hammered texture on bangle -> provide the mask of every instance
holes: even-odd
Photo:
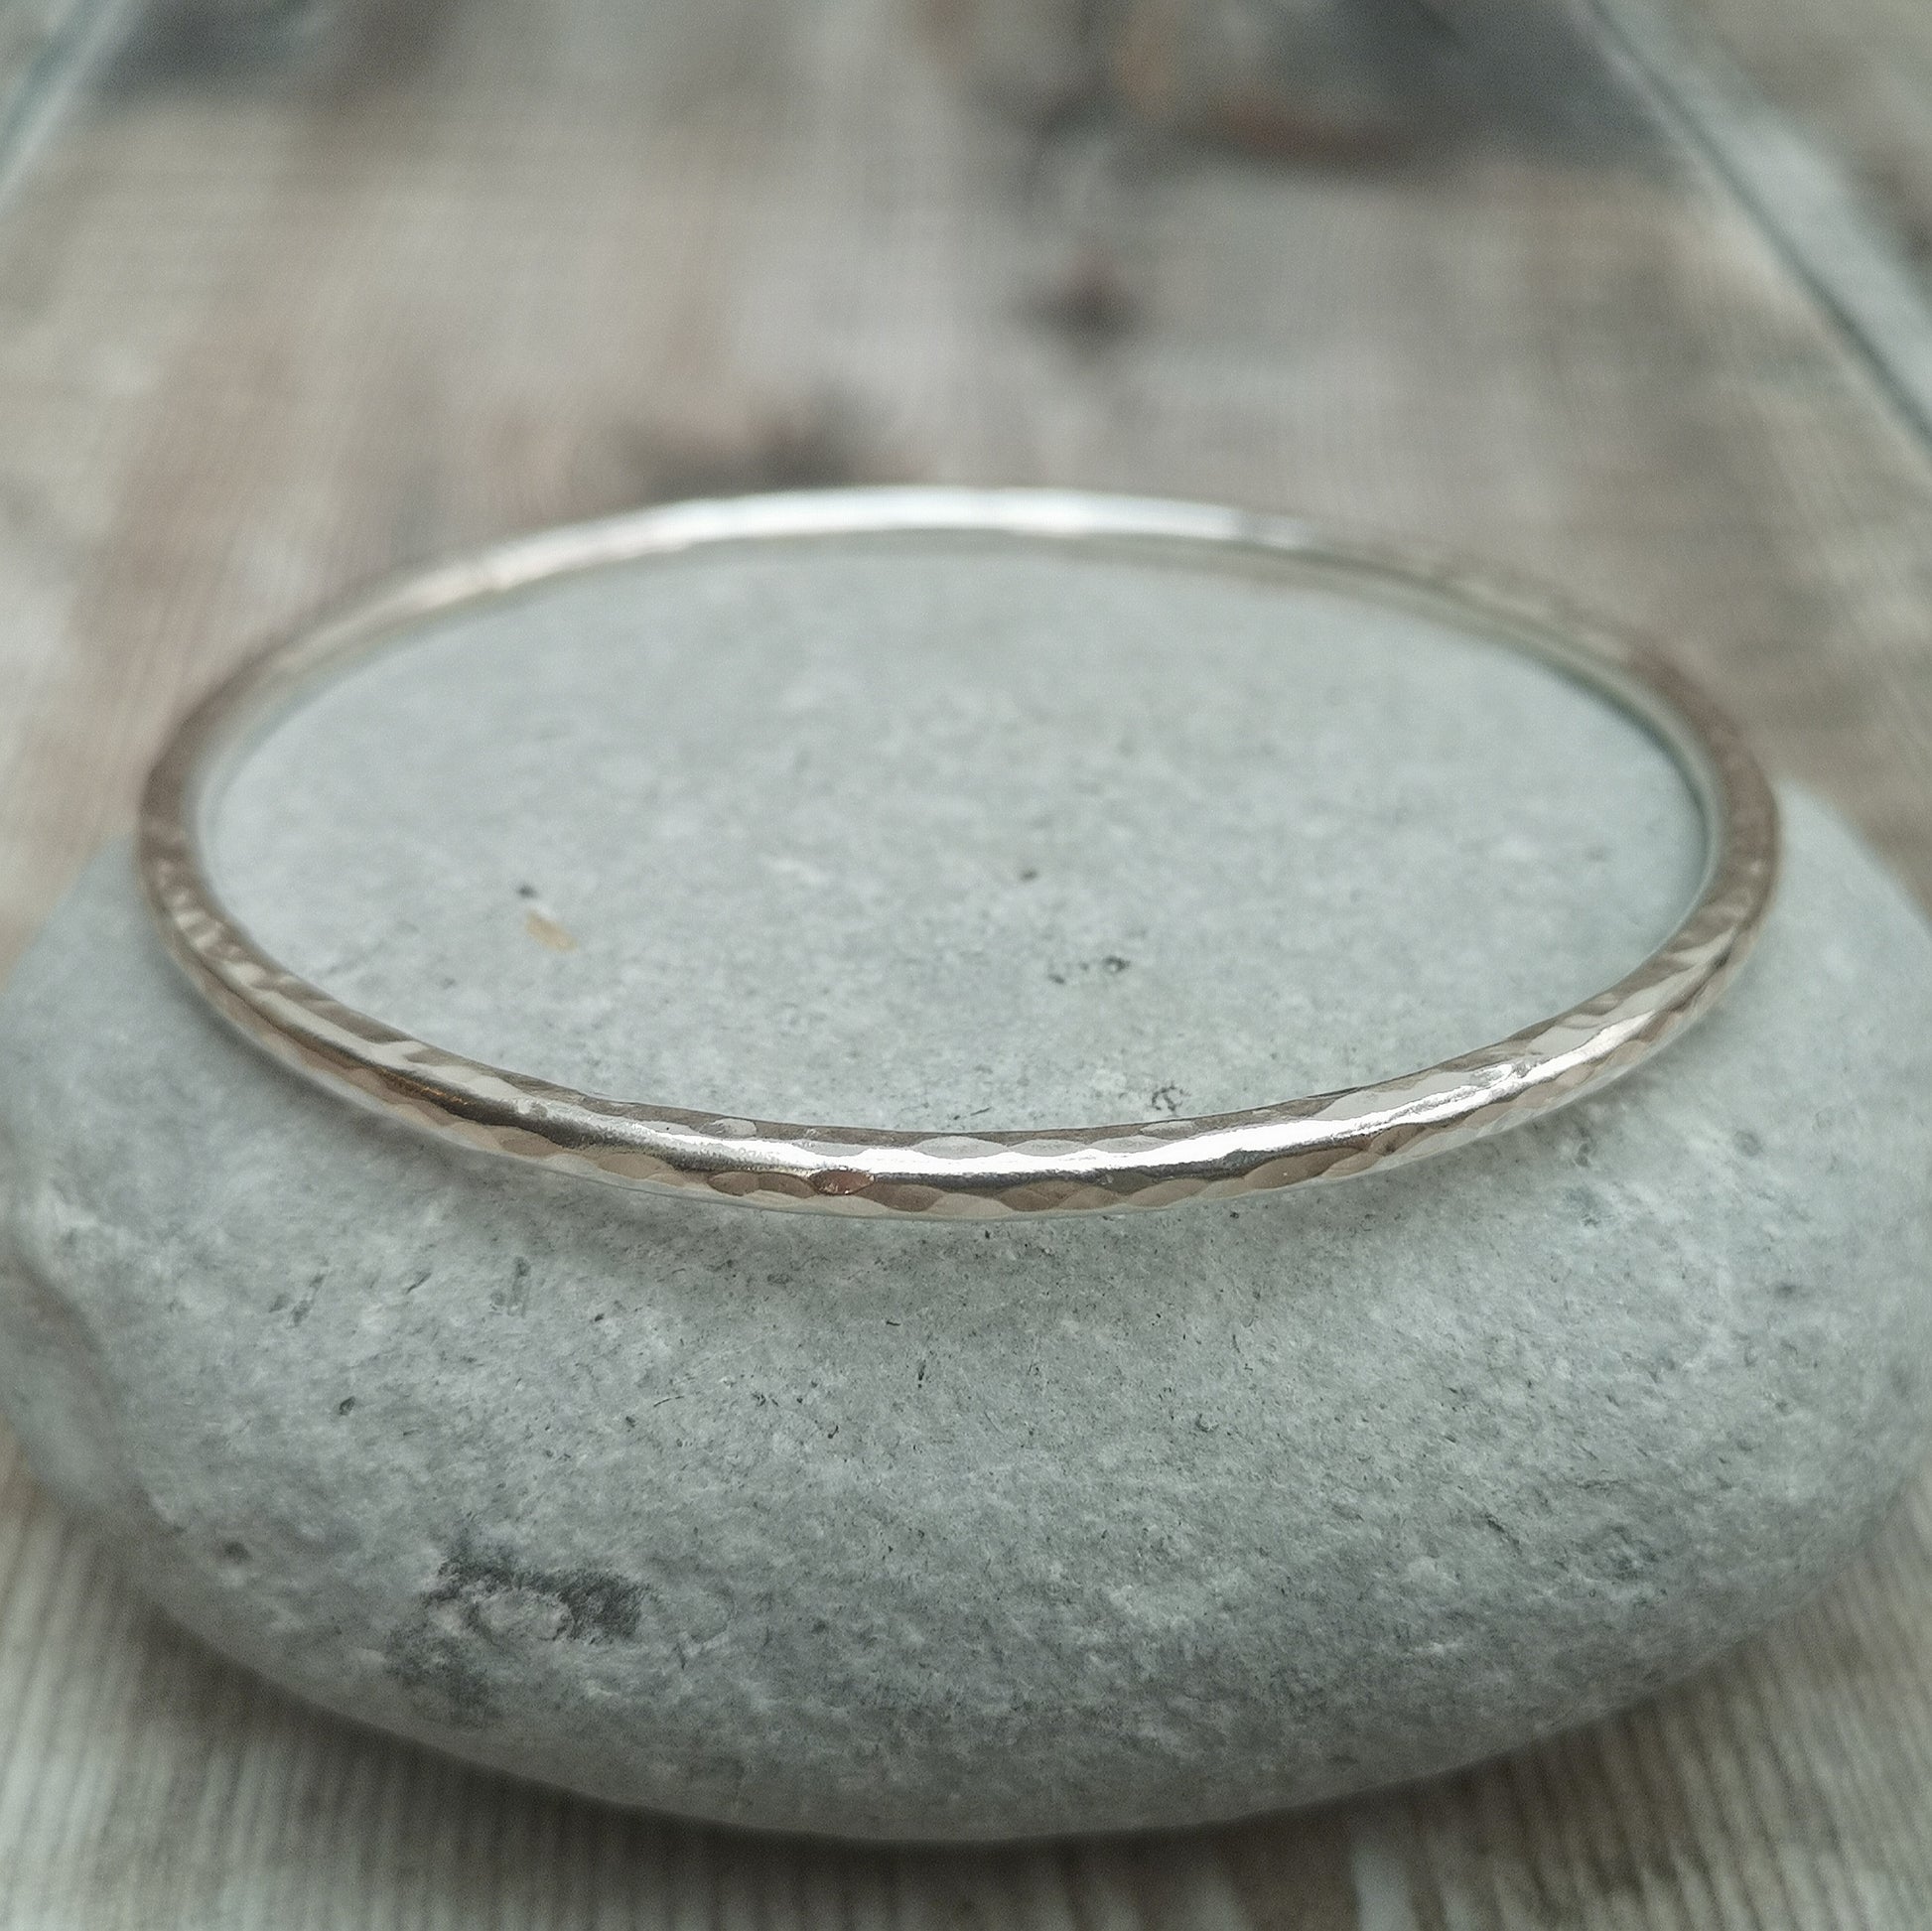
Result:
[[[469,1148],[611,1183],[757,1206],[854,1214],[975,1218],[1155,1207],[1346,1177],[1491,1134],[1561,1105],[1630,1069],[1712,1005],[1749,950],[1771,901],[1779,859],[1776,801],[1741,737],[1698,687],[1656,655],[1529,594],[1441,561],[1338,544],[1298,523],[1210,507],[1062,492],[873,488],[675,505],[538,535],[390,587],[247,665],[188,717],[154,768],[143,798],[138,846],[141,883],[163,938],[201,995],[254,1043],[337,1092]],[[1611,988],[1488,1046],[1373,1084],[1203,1118],[963,1134],[776,1123],[576,1091],[447,1051],[345,1006],[271,958],[224,905],[210,878],[204,833],[227,772],[263,728],[314,684],[400,637],[420,619],[563,574],[710,545],[911,534],[961,534],[1283,568],[1449,620],[1546,660],[1625,708],[1670,750],[1697,797],[1706,832],[1706,872],[1694,904],[1663,945]]]

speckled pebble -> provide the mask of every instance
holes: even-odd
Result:
[[[1533,1128],[1384,1176],[1239,1206],[985,1227],[825,1221],[628,1195],[453,1154],[305,1087],[226,1033],[180,984],[144,924],[124,847],[101,856],[0,998],[0,1398],[41,1475],[189,1628],[307,1698],[476,1759],[621,1801],[729,1822],[872,1837],[976,1839],[1213,1820],[1436,1770],[1587,1718],[1688,1670],[1817,1586],[1866,1532],[1924,1448],[1931,1400],[1932,939],[1916,910],[1837,820],[1791,796],[1787,884],[1758,956],[1713,1019],[1620,1086]],[[330,984],[533,1069],[756,1109],[924,1120],[1238,1103],[1474,1042],[1613,974],[1667,923],[1696,855],[1681,794],[1647,742],[1562,680],[1475,647],[1425,644],[1394,622],[1129,572],[1055,600],[1024,571],[910,555],[895,570],[831,552],[784,572],[618,578],[520,618],[541,673],[505,619],[383,662],[261,751],[222,821],[223,866],[243,912]],[[1244,798],[1206,850],[1217,772]],[[921,681],[866,671],[916,642]],[[660,680],[644,705],[620,661]],[[490,757],[500,791],[465,794]]]

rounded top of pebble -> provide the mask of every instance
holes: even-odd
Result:
[[[1695,891],[1702,846],[1695,805],[1665,751],[1601,696],[1503,645],[1302,580],[1044,550],[1016,539],[902,536],[741,546],[602,569],[439,618],[303,702],[248,755],[212,827],[215,875],[234,911],[284,962],[352,1006],[465,1054],[588,1090],[759,1116],[903,1128],[1019,1127],[1211,1113],[1395,1074],[1499,1037],[1617,979],[1666,935]]]

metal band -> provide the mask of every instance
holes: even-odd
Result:
[[[683,504],[541,534],[383,590],[239,671],[187,718],[150,776],[142,804],[138,869],[163,939],[205,999],[259,1046],[337,1091],[468,1147],[618,1184],[759,1206],[856,1214],[982,1217],[1154,1207],[1343,1177],[1445,1149],[1532,1118],[1624,1073],[1712,1005],[1746,954],[1768,909],[1779,859],[1776,802],[1735,729],[1697,687],[1657,657],[1528,596],[1448,565],[1334,545],[1301,524],[1210,507],[1055,492],[884,488]],[[421,619],[566,573],[708,545],[908,532],[976,532],[1046,544],[1294,566],[1381,602],[1433,614],[1523,649],[1595,688],[1645,724],[1677,759],[1700,804],[1707,835],[1706,874],[1686,917],[1657,950],[1618,983],[1568,1011],[1446,1062],[1368,1085],[1214,1117],[968,1134],[772,1123],[583,1093],[451,1053],[341,1004],[267,955],[220,900],[209,876],[203,831],[232,763],[305,686],[390,641]]]

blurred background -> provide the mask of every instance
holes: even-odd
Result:
[[[1234,501],[1452,547],[1546,579],[1657,638],[1725,697],[1775,769],[1830,796],[1932,898],[1932,10],[1894,0],[0,0],[0,963],[11,958],[99,838],[126,821],[140,773],[181,705],[253,645],[361,581],[518,530],[689,494],[880,481],[1061,483]],[[1180,1842],[960,1859],[759,1847],[521,1792],[289,1708],[155,1624],[37,1496],[0,1443],[0,1926],[885,1922],[1357,1926],[1903,1924],[1932,1888],[1932,1493],[1819,1608],[1655,1706],[1430,1790]]]

